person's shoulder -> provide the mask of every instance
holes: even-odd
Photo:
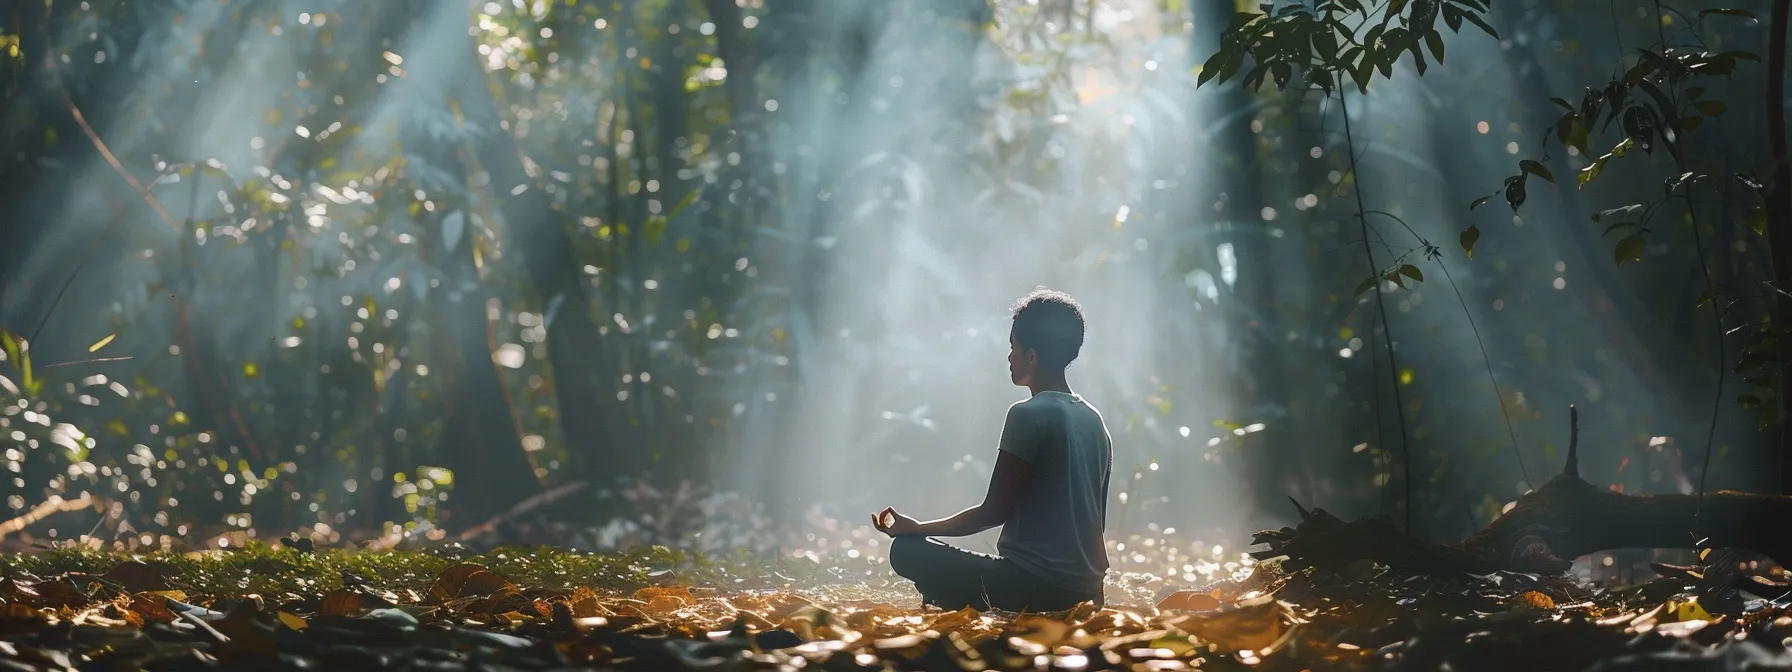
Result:
[[[1011,404],[1008,409],[1008,415],[1011,417],[1038,417],[1045,408],[1039,396],[1033,396],[1026,399],[1020,400]]]

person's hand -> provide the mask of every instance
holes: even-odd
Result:
[[[873,527],[891,537],[919,534],[919,523],[914,519],[898,513],[891,507],[887,507],[880,512],[872,515]]]

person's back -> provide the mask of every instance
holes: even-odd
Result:
[[[925,603],[953,610],[964,606],[1034,612],[1067,610],[1082,602],[1103,603],[1102,584],[1108,564],[1103,536],[1111,457],[1111,440],[1099,413],[1070,389],[1064,370],[1078,356],[1084,337],[1082,308],[1067,295],[1042,288],[1023,298],[1014,310],[1008,359],[1011,381],[1030,390],[1030,399],[1009,406],[985,501],[950,517],[923,523],[886,508],[872,517],[874,526],[893,538],[889,554],[892,571],[915,582]],[[1002,525],[998,557],[976,553],[935,541],[931,536],[965,536]]]
[[[1100,414],[1078,394],[1044,391],[1012,406],[1009,412],[1012,420],[1004,431],[1000,448],[1030,463],[1029,478],[1019,491],[1014,509],[1004,524],[997,548],[999,554],[1039,577],[1076,592],[1098,592],[1109,565],[1104,542],[1105,518],[1111,462],[1111,439]],[[1010,429],[1024,428],[1025,434],[1010,437]]]

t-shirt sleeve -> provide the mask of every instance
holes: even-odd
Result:
[[[1009,453],[1030,464],[1034,462],[1042,442],[1038,420],[1035,414],[1029,412],[1022,401],[1011,406],[1008,411],[999,442],[1000,451]]]

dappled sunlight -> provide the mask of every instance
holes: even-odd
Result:
[[[1686,2],[1489,6],[1485,0],[1242,3],[1067,0],[557,2],[552,0],[80,0],[0,9],[0,513],[0,657],[81,669],[173,655],[202,666],[412,661],[541,669],[573,663],[633,669],[780,667],[969,669],[1498,667],[1575,669],[1696,646],[1778,664],[1791,629],[1780,519],[1792,486],[1776,427],[1792,409],[1780,379],[1792,269],[1772,247],[1792,237],[1782,125],[1785,13]],[[977,504],[990,486],[1007,409],[1027,395],[1005,372],[1015,299],[1042,285],[1076,297],[1088,323],[1068,384],[1100,411],[1114,448],[1103,532],[1105,602],[1047,615],[937,610],[890,569],[891,538],[865,521],[885,506],[928,520]],[[953,542],[995,552],[993,529]]]

